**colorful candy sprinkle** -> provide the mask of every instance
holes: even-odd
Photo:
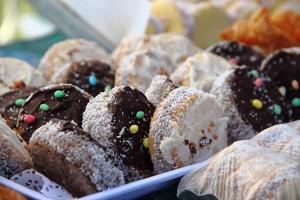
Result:
[[[228,60],[229,63],[235,65],[239,62],[238,61],[236,58],[232,58]]]
[[[262,78],[258,78],[253,82],[254,84],[254,85],[258,88],[262,86],[263,82]]]
[[[143,119],[145,114],[143,111],[138,111],[136,114],[136,118],[139,119]]]
[[[293,98],[292,102],[292,106],[297,107],[299,107],[300,105],[300,98],[296,98],[298,97],[294,98]]]
[[[282,110],[281,111],[281,106],[277,104],[274,104],[273,109],[274,113],[278,115],[280,115]]]
[[[177,88],[181,87],[182,85],[178,83],[176,83],[175,86]]]
[[[286,94],[286,88],[284,86],[280,86],[279,89],[278,89],[281,94],[281,95],[285,96]]]
[[[137,125],[131,125],[129,129],[131,134],[134,134],[138,132],[139,128]]]
[[[98,81],[95,75],[93,74],[89,76],[88,80],[90,85],[92,86],[96,86]]]
[[[259,75],[257,70],[252,70],[249,72],[248,73],[249,76],[253,76],[254,78],[258,78],[259,76]]]
[[[252,105],[257,109],[261,109],[263,106],[262,100],[261,102],[259,99],[255,99],[253,100],[252,101]]]
[[[29,114],[25,114],[23,118],[23,121],[28,124],[35,122],[36,119],[34,115]]]
[[[20,98],[16,100],[15,101],[15,105],[19,107],[21,106],[25,103],[25,99]]]
[[[299,84],[297,80],[292,80],[291,85],[294,90],[298,90],[299,88]]]
[[[106,85],[104,89],[105,92],[107,92],[111,90],[112,89],[111,85]]]
[[[64,91],[60,90],[56,90],[54,93],[54,97],[58,99],[64,98],[65,94]]]
[[[40,110],[45,112],[49,110],[49,108],[50,108],[48,104],[42,103],[44,104],[40,104],[39,108]]]
[[[148,138],[144,138],[143,141],[143,145],[145,148],[149,148],[149,139]]]

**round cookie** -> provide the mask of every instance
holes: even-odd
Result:
[[[110,65],[106,63],[99,60],[86,60],[84,61],[68,63],[60,69],[56,71],[56,72],[52,77],[50,81],[52,83],[69,83],[75,85],[89,93],[94,96],[98,95],[99,93],[109,89],[113,87],[114,83],[114,71]]]
[[[155,173],[161,173],[188,165],[196,162],[203,161],[227,146],[227,119],[224,115],[222,107],[219,104],[214,96],[194,88],[181,87],[172,91],[167,98],[163,100],[156,109],[151,122],[149,137],[149,143],[150,151]]]
[[[208,52],[201,52],[191,57],[190,57],[180,66],[171,74],[170,78],[174,83],[182,85],[182,86],[191,87],[204,90],[205,92],[209,92],[214,81],[218,76],[227,70],[234,68],[234,66],[221,57],[220,57]]]
[[[228,128],[229,138],[229,144],[238,140],[248,139],[254,136],[259,132],[275,124],[283,123],[289,121],[289,110],[287,107],[283,97],[279,92],[274,82],[266,75],[264,73],[248,67],[242,67],[224,73],[216,80],[211,91],[212,94],[216,95],[217,99],[224,107],[225,115],[229,117],[229,124]]]
[[[0,115],[5,119],[7,124],[10,128],[15,129],[17,125],[19,111],[26,100],[36,89],[37,88],[30,87],[26,87],[24,88],[17,89],[6,93],[0,96]]]
[[[89,102],[83,115],[83,119],[82,124],[83,130],[91,134],[91,137],[101,144],[117,154],[126,167],[123,171],[125,174],[125,181],[128,182],[138,180],[152,174],[153,167],[152,165],[148,148],[148,136],[151,117],[154,111],[154,107],[147,99],[144,94],[135,89],[128,86],[114,87],[111,91],[101,93]]]
[[[38,68],[42,71],[43,75],[46,80],[50,80],[54,73],[66,64],[69,63],[77,62],[85,60],[99,60],[103,61],[109,65],[112,65],[112,61],[110,57],[97,43],[89,41],[82,39],[69,39],[64,41],[57,43],[50,47],[41,60]]]
[[[75,197],[79,197],[108,189],[121,185],[125,183],[123,175],[120,169],[117,167],[119,162],[116,158],[111,155],[108,155],[106,148],[100,145],[95,141],[85,132],[73,123],[62,120],[54,119],[49,122],[35,131],[30,139],[29,150],[33,160],[34,168],[65,188]]]
[[[285,98],[292,111],[292,120],[300,119],[300,90],[299,86],[300,80],[300,48],[291,48],[287,49],[283,49],[275,52],[267,57],[263,62],[261,69],[270,76],[273,81],[275,82],[281,93]]]
[[[19,113],[17,125],[17,131],[24,140],[28,142],[32,134],[36,129],[45,124],[51,119],[56,118],[76,122],[81,128],[82,114],[85,109],[85,107],[91,98],[90,95],[79,88],[73,85],[69,84],[58,84],[56,85],[50,85],[39,89],[34,92],[25,102]]]
[[[163,99],[165,99],[172,90],[176,88],[174,84],[167,76],[163,75],[156,75],[158,76],[154,76],[148,89],[146,90],[145,95],[149,101],[150,102],[155,106],[157,107],[161,101],[162,103]]]
[[[27,151],[24,146],[20,141],[15,132],[7,126],[4,119],[0,117],[0,142],[1,146],[0,153],[0,176],[3,176],[9,178],[12,176],[32,167],[31,159],[28,152]]]
[[[17,59],[11,58],[0,58],[0,95],[5,93],[12,89],[14,89],[21,88],[26,86],[33,87],[38,87],[42,85],[43,85],[44,81],[39,71],[34,68],[29,64],[23,61]]]
[[[256,47],[233,41],[222,41],[220,42],[215,44],[207,48],[209,49],[206,49],[210,52],[225,58],[226,59],[233,64],[239,65],[240,66],[245,65],[245,66],[258,69],[261,65],[262,62],[264,58],[264,56],[261,50]]]

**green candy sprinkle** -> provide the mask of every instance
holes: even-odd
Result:
[[[145,114],[143,111],[138,111],[136,114],[136,118],[139,119],[143,119]]]
[[[50,107],[48,107],[50,106],[44,103],[42,104],[40,104],[39,108],[40,110],[45,112],[49,110]]]
[[[178,83],[174,85],[176,86],[174,87],[178,88],[182,86],[182,85]]]
[[[259,74],[257,70],[252,70],[249,72],[248,73],[249,76],[253,76],[254,78],[258,78],[259,76]]]
[[[111,90],[112,89],[111,85],[106,85],[104,89],[105,92],[107,92]]]
[[[274,104],[273,109],[274,113],[278,115],[280,115],[282,110],[281,111],[281,106],[277,104]]]
[[[20,106],[21,106],[25,103],[25,99],[20,98],[15,100],[15,105],[19,107]]]
[[[60,99],[64,97],[65,95],[64,91],[60,90],[58,90],[54,92],[54,97],[58,99]]]
[[[292,106],[297,107],[299,107],[300,105],[300,98],[296,98],[298,97],[294,98],[293,98],[292,102]]]

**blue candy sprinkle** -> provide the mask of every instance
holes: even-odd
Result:
[[[97,79],[95,75],[90,75],[89,78],[89,84],[92,86],[96,86],[97,82]]]

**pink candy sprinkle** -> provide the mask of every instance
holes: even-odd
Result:
[[[260,87],[262,86],[263,82],[262,78],[258,78],[253,82],[255,86],[259,88]]]
[[[36,119],[37,118],[33,115],[27,114],[25,114],[23,120],[24,122],[28,124],[33,123]]]
[[[235,65],[239,62],[238,61],[236,58],[232,58],[228,60],[229,63]]]
[[[292,80],[291,85],[294,90],[298,90],[299,88],[299,84],[297,80]]]

